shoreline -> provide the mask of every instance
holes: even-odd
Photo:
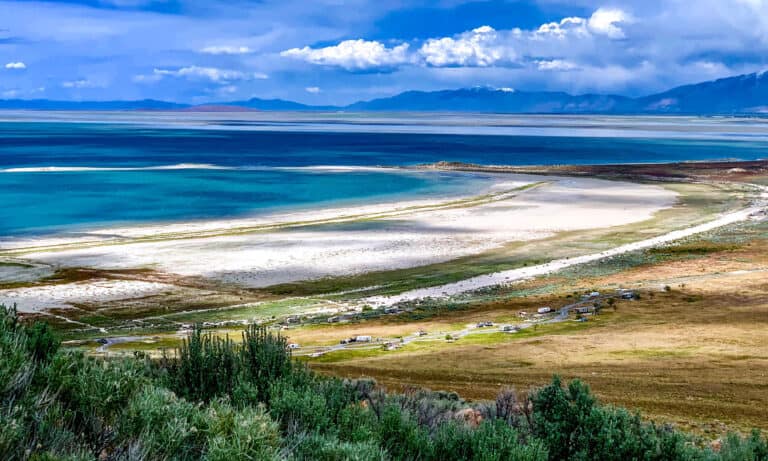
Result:
[[[517,179],[510,179],[512,175],[502,172],[497,173],[458,171],[454,173],[475,177],[474,181],[480,182],[490,178],[494,179],[473,192],[468,189],[472,184],[468,183],[462,192],[438,194],[429,198],[416,198],[414,193],[411,198],[404,200],[375,198],[367,203],[364,199],[346,199],[335,201],[336,205],[321,202],[318,206],[285,207],[282,211],[259,213],[237,217],[187,220],[183,219],[89,227],[77,226],[78,230],[63,231],[39,235],[0,237],[0,257],[32,251],[52,251],[62,246],[122,244],[143,241],[170,240],[192,238],[207,238],[232,234],[258,232],[326,224],[333,224],[347,221],[385,217],[485,200],[492,200],[542,182],[539,177],[520,179],[526,175],[515,175]],[[367,171],[371,170],[396,172],[407,171],[388,167],[360,167]],[[415,174],[431,172],[422,170],[410,169]],[[327,167],[309,167],[323,169]]]
[[[109,229],[111,239],[64,241],[47,241],[47,246],[16,245],[3,250],[0,255],[60,268],[77,267],[110,270],[149,268],[160,273],[197,278],[244,288],[260,288],[286,283],[424,266],[482,253],[513,242],[532,242],[561,232],[601,228],[646,221],[658,211],[673,206],[677,194],[661,186],[588,178],[532,176],[504,174],[482,191],[496,192],[444,202],[424,201],[361,208],[343,209],[346,214],[339,215],[339,210],[317,210],[310,220],[283,222],[259,223],[261,227],[239,227],[228,220],[224,228],[208,223],[191,231],[186,224],[137,229]],[[76,284],[56,285],[55,291],[66,292],[82,288]],[[4,296],[9,291],[1,290],[0,301],[13,301]],[[27,303],[36,301],[33,296],[26,296]],[[178,234],[171,232],[180,228],[186,232]],[[146,296],[157,292],[150,290]]]
[[[60,167],[54,166],[0,169],[0,176],[20,174],[41,175],[41,181],[47,174],[68,173],[84,173],[198,170],[231,171],[274,171],[327,174],[362,173],[380,173],[386,175],[412,176],[425,179],[424,183],[415,187],[363,196],[342,196],[295,203],[267,203],[236,213],[197,217],[175,216],[155,219],[117,220],[110,222],[73,222],[69,224],[51,225],[0,236],[0,255],[7,249],[12,249],[33,241],[55,244],[59,242],[92,239],[101,240],[105,237],[140,237],[170,229],[175,233],[187,233],[230,228],[245,228],[263,226],[273,223],[322,220],[334,215],[349,214],[356,209],[376,211],[384,211],[405,206],[423,206],[439,201],[458,200],[482,194],[492,193],[503,187],[508,174],[498,173],[429,171],[412,168],[399,168],[384,166],[343,166],[323,165],[288,167],[253,166],[231,167],[226,165],[181,163],[164,165],[133,167]],[[435,184],[440,175],[447,175],[456,183],[445,185]]]

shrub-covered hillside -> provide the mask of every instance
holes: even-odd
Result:
[[[768,460],[768,441],[756,432],[749,437],[729,436],[716,451],[671,427],[654,425],[627,411],[599,404],[584,384],[574,381],[564,386],[559,379],[521,399],[511,390],[502,390],[494,402],[467,403],[454,394],[413,389],[402,393],[386,393],[369,380],[351,381],[318,376],[291,358],[284,339],[255,326],[244,332],[242,344],[195,332],[180,351],[159,361],[141,357],[102,359],[60,349],[54,334],[46,324],[24,325],[13,310],[0,307],[0,459],[63,460],[466,460]]]

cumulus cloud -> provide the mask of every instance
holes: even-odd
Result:
[[[27,67],[25,63],[20,61],[16,61],[18,62],[9,62],[5,65],[5,69],[14,70],[22,70],[27,68],[25,67]]]
[[[575,70],[579,67],[574,63],[567,60],[557,59],[550,60],[539,60],[535,61],[538,70],[547,71],[566,71]]]
[[[340,67],[352,71],[408,66],[485,68],[490,67],[519,67],[534,63],[533,68],[543,71],[564,71],[577,69],[580,54],[594,59],[598,44],[626,38],[623,26],[633,21],[633,17],[623,10],[616,8],[599,8],[588,17],[565,17],[559,21],[546,23],[529,30],[518,29],[497,30],[487,24],[453,36],[428,38],[419,47],[412,50],[407,42],[390,48],[378,41],[348,40],[335,45],[322,48],[293,48],[282,52],[281,56],[299,59],[314,64]]]
[[[596,34],[604,35],[614,39],[626,38],[624,32],[620,27],[620,24],[629,22],[632,18],[627,13],[619,9],[614,9],[599,8],[591,16],[587,22],[587,25],[590,31]]]
[[[464,67],[485,67],[492,66],[502,61],[513,61],[517,55],[511,45],[500,40],[496,30],[489,26],[485,25],[464,33],[454,38],[448,37],[427,40],[417,52],[427,65],[437,67],[457,66]]]
[[[377,41],[368,41],[359,39],[342,41],[337,45],[314,49],[309,47],[293,48],[282,52],[281,56],[303,60],[315,64],[340,67],[349,70],[385,69],[392,68],[407,62],[409,45],[405,43],[389,48]]]
[[[248,54],[254,52],[249,47],[245,46],[234,46],[223,45],[219,46],[208,46],[201,49],[200,52],[205,54],[220,55],[237,55]]]
[[[321,92],[320,88],[316,86],[311,86],[313,87],[306,87],[305,90],[306,91],[309,93],[316,94]]]
[[[202,80],[208,80],[217,83],[224,83],[232,81],[241,80],[268,79],[268,75],[261,73],[245,72],[237,70],[222,69],[211,67],[190,66],[172,70],[155,68],[152,75],[161,77],[168,76]],[[149,78],[146,76],[142,76],[144,81]]]
[[[553,22],[542,24],[535,32],[534,36],[538,38],[553,37],[561,38],[572,37],[588,37],[592,35],[605,36],[614,39],[626,38],[621,25],[632,21],[632,16],[620,9],[613,8],[609,9],[605,8],[598,8],[589,18],[575,17],[568,17],[564,18],[558,22]]]
[[[550,37],[563,38],[570,35],[580,37],[584,37],[589,35],[589,32],[587,28],[587,20],[580,17],[567,17],[558,22],[552,22],[543,24],[532,34],[532,38],[537,39],[545,39]]]

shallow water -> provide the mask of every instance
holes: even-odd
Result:
[[[166,114],[74,114],[69,122],[62,114],[0,115],[0,119],[0,161],[0,236],[75,231],[113,224],[235,217],[293,209],[447,196],[482,190],[482,177],[467,174],[360,169],[316,169],[318,165],[343,166],[408,165],[446,160],[490,164],[569,164],[658,162],[719,159],[752,159],[768,157],[768,140],[762,120],[632,118],[459,116],[347,116],[295,114],[262,114],[237,120]]]

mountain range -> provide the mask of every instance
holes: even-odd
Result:
[[[768,113],[768,72],[743,75],[677,87],[664,92],[637,98],[606,94],[592,94],[572,95],[564,92],[526,91],[480,87],[435,91],[409,91],[390,97],[358,102],[345,106],[313,106],[287,100],[254,98],[242,101],[220,102],[202,105],[184,104],[147,99],[134,101],[74,101],[34,100],[0,100],[0,110],[114,110],[191,111],[212,112],[257,110],[262,111],[450,111],[512,113],[583,114],[696,114],[705,115],[728,114],[757,114]]]

